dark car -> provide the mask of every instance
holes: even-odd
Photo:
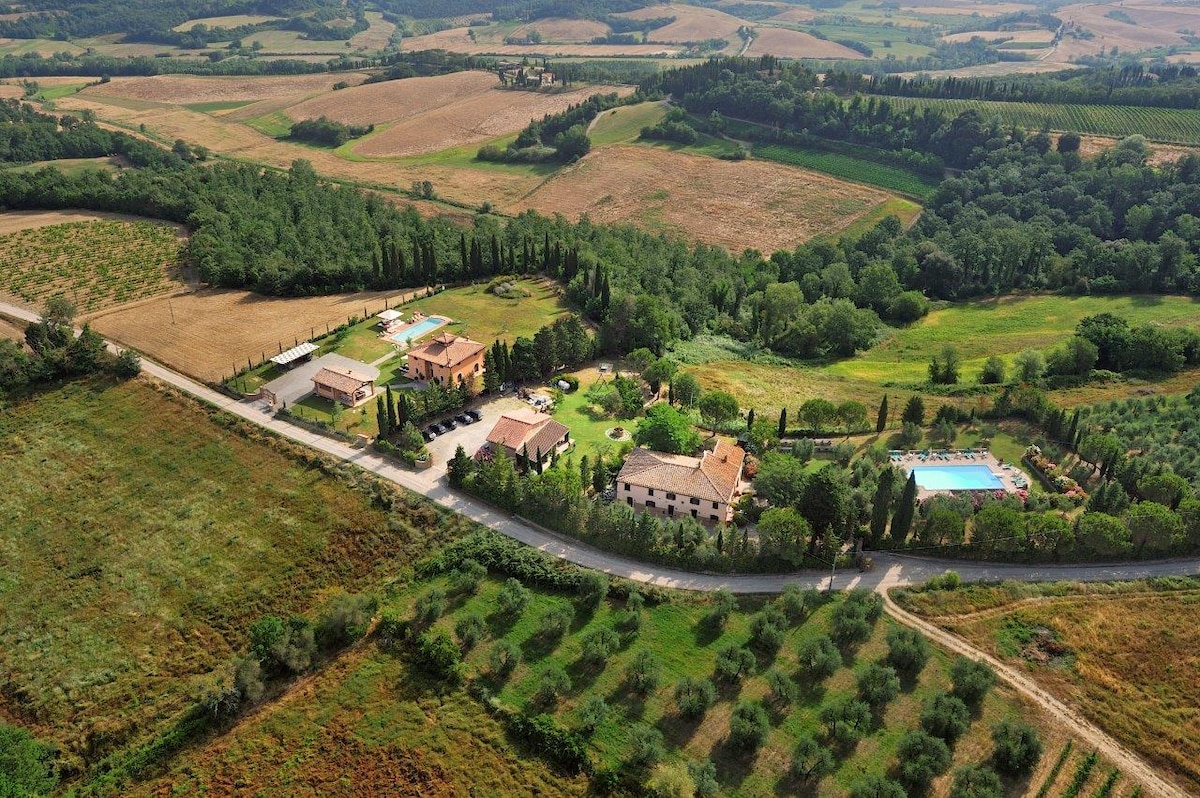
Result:
[[[478,409],[471,408],[465,411],[463,415],[469,416],[475,422],[482,421],[482,412]]]
[[[435,436],[435,437],[442,434],[446,431],[440,424],[436,423],[432,423],[426,427],[426,431]]]
[[[437,437],[436,434],[431,431],[428,428],[424,430],[423,429],[421,434],[426,442],[431,442]]]
[[[475,419],[467,413],[463,413],[455,416],[455,420],[460,424],[469,425],[475,423]]]
[[[457,428],[457,424],[453,418],[449,418],[440,422],[443,428],[447,431],[453,430]]]

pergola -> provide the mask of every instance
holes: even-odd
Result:
[[[314,352],[318,350],[318,346],[310,341],[286,350],[278,355],[270,358],[270,361],[285,367],[306,359]]]

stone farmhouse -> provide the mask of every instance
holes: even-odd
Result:
[[[745,451],[736,445],[718,442],[714,450],[704,452],[700,458],[665,453],[639,448],[633,449],[616,479],[616,498],[635,508],[670,518],[692,517],[706,524],[728,523],[732,521],[734,505],[740,495]]]

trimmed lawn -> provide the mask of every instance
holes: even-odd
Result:
[[[571,437],[577,443],[576,455],[583,454],[593,455],[598,452],[612,452],[622,444],[606,437],[606,431],[616,426],[622,426],[632,433],[636,428],[638,419],[618,420],[593,412],[585,395],[587,388],[581,381],[581,387],[576,391],[564,394],[562,401],[557,404],[553,414],[554,418],[571,429]]]
[[[469,337],[490,346],[494,340],[502,338],[511,344],[519,336],[531,337],[542,327],[570,312],[551,281],[518,280],[516,284],[531,296],[515,299],[502,298],[488,292],[486,283],[447,290],[428,298],[416,300],[400,307],[407,317],[414,310],[420,310],[427,315],[442,315],[454,320],[451,324],[436,331],[440,333],[446,331]]]
[[[588,132],[594,147],[631,141],[637,139],[643,127],[653,126],[665,118],[668,108],[664,102],[646,102],[639,104],[614,108],[600,114],[592,123]]]

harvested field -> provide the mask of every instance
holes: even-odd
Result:
[[[632,19],[649,19],[675,17],[675,22],[649,32],[649,37],[652,41],[675,43],[697,42],[715,38],[727,39],[732,45],[739,42],[738,29],[748,23],[737,17],[715,9],[684,5],[657,5],[616,15]]]
[[[344,41],[324,41],[304,38],[298,31],[268,30],[253,35],[243,40],[246,46],[251,46],[255,43],[261,44],[261,53],[289,55],[298,54],[321,54],[338,55],[348,52]]]
[[[985,17],[996,16],[1023,11],[1031,11],[1036,7],[1032,4],[1014,3],[964,3],[957,0],[946,0],[945,4],[932,3],[928,2],[921,6],[905,7],[904,11],[922,14],[935,15],[970,15],[977,14]]]
[[[288,117],[297,121],[325,116],[342,123],[352,125],[380,124],[400,119],[412,118],[441,107],[480,96],[500,86],[495,72],[465,71],[434,77],[419,77],[358,86],[314,98],[287,108],[285,112]],[[537,95],[531,92],[521,92],[532,97]]]
[[[675,55],[677,49],[659,44],[635,44],[613,45],[566,44],[512,45],[472,40],[469,35],[470,27],[460,27],[422,36],[403,39],[403,48],[408,51],[443,49],[453,53],[517,56],[529,55],[606,57]]]
[[[401,292],[366,292],[306,298],[274,298],[243,291],[208,289],[189,294],[159,299],[92,317],[92,327],[107,337],[130,346],[179,371],[205,381],[216,382],[250,360],[256,362],[293,345],[296,340],[308,340],[315,331],[345,323],[349,317],[380,312],[386,301],[394,306],[401,296]]]
[[[971,31],[945,35],[942,40],[952,42],[968,42],[972,39],[977,37],[989,42],[1041,42],[1049,45],[1054,36],[1054,31],[1042,29],[1035,30],[977,31]]]
[[[616,145],[599,149],[550,180],[509,211],[531,207],[541,212],[577,218],[585,214],[597,221],[631,223],[654,232],[671,232],[738,251],[751,246],[766,252],[794,246],[818,234],[835,233],[889,197],[886,193],[790,166],[762,161],[727,162],[707,157],[629,145]]]
[[[372,11],[366,13],[366,17],[370,24],[367,30],[355,34],[349,41],[352,48],[359,50],[367,50],[374,51],[383,50],[388,44],[396,29],[395,24],[384,20],[380,12]]]
[[[543,43],[589,43],[592,38],[606,35],[611,31],[608,25],[594,20],[546,18],[521,25],[507,35],[517,38],[523,37],[534,31],[541,35]]]
[[[787,10],[768,19],[768,21],[775,22],[789,22],[794,23],[807,22],[811,20],[816,16],[815,12],[809,9],[800,7],[792,7]]]
[[[0,317],[0,339],[10,339],[18,341],[24,341],[24,336],[25,328]]]
[[[201,23],[209,28],[232,28],[247,25],[253,25],[276,20],[281,20],[281,17],[247,14],[199,18],[187,21],[171,29],[175,31],[189,31]]]
[[[494,85],[485,92],[417,116],[402,119],[351,147],[356,154],[372,157],[400,157],[436,152],[453,147],[480,143],[499,136],[518,131],[534,119],[563,111],[570,105],[577,104],[593,94],[614,91],[623,94],[633,93],[631,87],[594,87],[550,94],[503,89]]]
[[[229,77],[203,77],[184,75],[164,75],[148,77],[113,78],[109,83],[89,87],[82,93],[86,96],[115,97],[181,105],[215,102],[247,102],[282,97],[296,98],[321,92],[329,92],[337,82],[346,82],[356,86],[367,78],[365,73],[347,72],[293,76]]]
[[[1191,147],[1154,143],[1149,145],[1150,154],[1147,159],[1148,163],[1156,166],[1175,161],[1187,154],[1200,154],[1200,147]],[[1081,156],[1085,158],[1093,157],[1108,149],[1115,147],[1120,139],[1095,136],[1081,136],[1080,151]]]
[[[835,42],[819,39],[807,33],[788,29],[762,27],[757,29],[755,38],[744,55],[751,57],[767,54],[788,58],[828,58],[861,59],[866,58],[863,54]]]
[[[1134,25],[1106,16],[1113,9],[1113,5],[1089,4],[1063,6],[1055,12],[1062,19],[1094,34],[1092,39],[1083,40],[1068,36],[1063,39],[1056,54],[1062,58],[1096,53],[1118,47],[1121,53],[1128,53],[1151,48],[1186,45],[1185,39],[1176,30],[1181,27],[1195,28],[1196,16],[1184,16],[1173,11],[1157,15],[1152,12],[1144,17],[1148,20],[1144,23],[1136,16],[1140,11],[1137,5],[1122,6],[1120,10],[1140,22]],[[1166,21],[1178,17],[1182,22],[1173,25]],[[1159,26],[1150,25],[1151,21],[1159,22]]]

